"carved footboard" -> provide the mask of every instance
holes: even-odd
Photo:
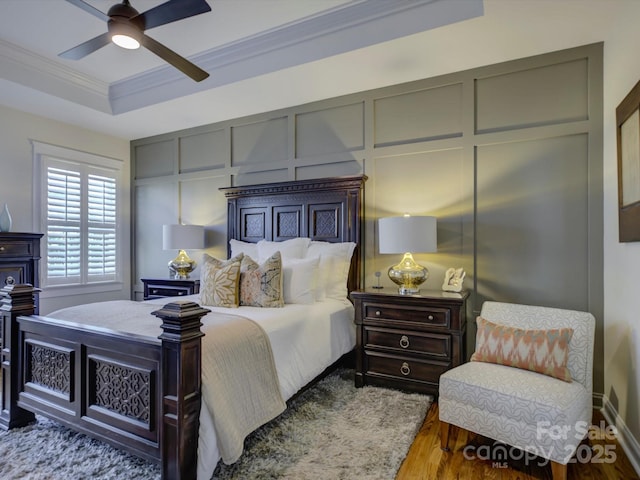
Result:
[[[35,316],[33,300],[34,288],[29,285],[11,285],[3,288],[0,310],[2,321],[2,409],[0,413],[0,427],[7,429],[25,425],[35,419],[34,413],[42,414],[76,430],[109,443],[147,460],[161,463],[163,479],[196,479],[198,421],[200,405],[200,379],[201,317],[209,311],[192,302],[174,302],[153,313],[161,319],[163,332],[157,340]]]

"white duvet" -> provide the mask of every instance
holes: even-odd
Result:
[[[203,324],[215,323],[215,312],[243,316],[255,321],[263,328],[270,340],[282,396],[288,400],[300,389],[320,374],[330,365],[355,346],[354,307],[347,301],[328,299],[314,304],[288,304],[283,308],[242,307],[233,309],[201,305],[213,311],[202,319]],[[212,418],[206,405],[201,408],[198,453],[198,479],[209,480],[220,458],[217,437]],[[162,298],[142,303],[161,305],[169,303],[172,299]],[[180,298],[199,303],[199,294]]]

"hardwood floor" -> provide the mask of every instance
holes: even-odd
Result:
[[[480,459],[467,459],[473,451],[483,452],[479,457],[486,458],[486,453],[493,444],[492,440],[462,430],[454,426],[451,427],[449,443],[451,452],[443,452],[440,448],[440,427],[438,417],[438,406],[435,402],[429,410],[424,422],[411,447],[397,475],[396,480],[547,480],[551,480],[551,469],[549,464],[539,466],[543,461],[537,457],[526,462],[522,459],[518,460],[517,451],[511,456],[515,459],[504,461],[496,461]],[[640,480],[617,440],[611,440],[602,429],[594,428],[592,434],[587,435],[593,438],[585,443],[590,448],[581,448],[582,458],[600,459],[601,461],[571,463],[568,467],[567,480]],[[594,425],[605,427],[604,420],[600,412],[594,412]],[[606,462],[605,458],[612,458],[615,454],[615,461]]]

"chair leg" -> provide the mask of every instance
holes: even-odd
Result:
[[[552,480],[567,480],[567,464],[562,464],[551,460]]]
[[[441,444],[441,450],[445,451],[449,451],[449,445],[448,447],[450,428],[450,424],[445,422],[440,421]]]

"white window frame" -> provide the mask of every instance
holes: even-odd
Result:
[[[118,290],[123,287],[123,243],[122,206],[124,202],[123,174],[124,162],[121,160],[32,140],[34,173],[34,230],[45,233],[41,246],[41,275],[40,284],[43,291],[40,297],[50,297],[89,293],[97,293]],[[77,281],[65,282],[48,278],[48,256],[46,232],[48,231],[47,207],[48,195],[48,167],[64,168],[81,173],[83,190],[87,185],[87,176],[91,174],[108,176],[116,179],[116,256],[115,275],[107,280],[103,278],[96,281],[89,281],[87,259],[85,251],[87,246],[88,223],[85,217],[81,222],[81,237],[82,247],[81,274]],[[86,194],[83,193],[82,204],[87,201]]]

